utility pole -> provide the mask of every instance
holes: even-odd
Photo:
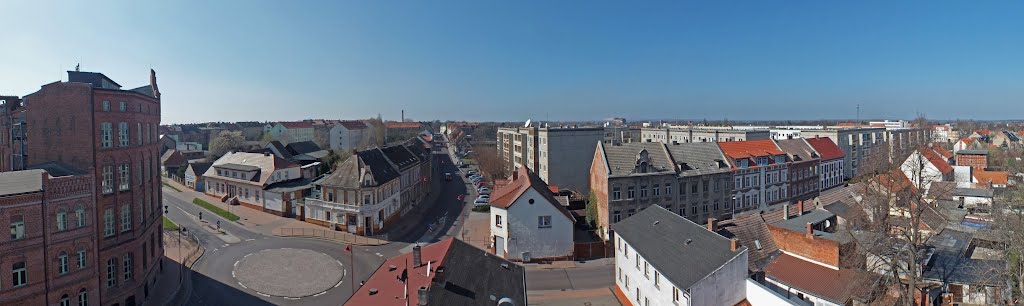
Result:
[[[856,106],[856,117],[857,123],[860,123],[860,106],[859,102]]]

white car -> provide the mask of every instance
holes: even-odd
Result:
[[[486,199],[478,198],[474,201],[474,205],[477,206],[489,205],[489,199]]]
[[[488,195],[492,192],[491,191],[489,188],[484,187],[477,190],[479,194]]]
[[[474,202],[483,200],[484,201],[489,201],[490,198],[489,195],[479,195]]]

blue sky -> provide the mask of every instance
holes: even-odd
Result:
[[[1024,119],[1024,1],[599,1],[68,1],[14,1],[0,1],[5,18],[0,30],[0,94],[27,95],[43,84],[67,77],[65,72],[81,61],[83,70],[103,72],[126,87],[146,84],[150,66],[157,71],[163,98],[163,123],[320,118],[364,118],[382,114],[385,119],[398,119],[400,109],[416,120],[586,120],[620,116],[628,118],[791,119],[853,118],[857,102],[866,118],[911,118],[919,111],[932,118]]]

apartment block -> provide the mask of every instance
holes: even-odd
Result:
[[[880,165],[887,164],[889,151],[886,145],[886,129],[882,127],[853,127],[836,126],[820,129],[800,130],[804,138],[830,138],[844,153],[844,179],[850,179],[864,172],[869,173]]]
[[[739,129],[732,127],[684,126],[673,126],[669,127],[647,128],[641,129],[640,137],[640,141],[645,142],[660,142],[669,144],[676,143],[707,142],[724,142],[771,139],[772,135],[771,131],[766,128],[762,129],[753,128],[749,129],[743,128]]]
[[[526,126],[511,128],[499,128],[497,134],[498,154],[499,159],[503,164],[507,173],[512,173],[523,165],[535,170],[538,176],[548,184],[557,186],[561,189],[569,189],[583,192],[590,189],[586,174],[590,164],[590,160],[580,157],[590,156],[593,152],[594,145],[605,140],[606,134],[605,127],[584,127],[572,126],[544,127]]]
[[[786,139],[784,140],[777,140],[776,143],[786,154],[790,161],[789,176],[789,193],[792,201],[803,201],[812,199],[818,196],[820,189],[820,175],[819,171],[821,158],[819,153],[804,139]]]
[[[773,204],[787,201],[793,196],[790,192],[790,172],[791,161],[773,140],[754,140],[752,141],[724,142],[718,143],[731,169],[734,182],[732,191],[733,197],[733,204],[735,211],[743,211],[764,208]]]
[[[703,222],[710,218],[726,218],[733,212],[731,171],[720,149],[713,143],[689,143],[668,145],[663,143],[648,143],[644,142],[614,145],[599,143],[594,152],[590,178],[591,192],[597,199],[598,221],[602,236],[609,240],[612,235],[609,231],[612,225],[649,207],[658,206],[696,222]]]

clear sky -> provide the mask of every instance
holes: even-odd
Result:
[[[128,88],[146,84],[150,67],[156,69],[163,98],[163,123],[321,118],[366,118],[379,114],[396,121],[401,110],[416,120],[589,120],[618,116],[629,118],[792,119],[854,118],[857,102],[865,118],[911,118],[920,111],[931,118],[1024,119],[1024,1],[592,1],[188,1],[40,1],[0,0],[0,94],[27,95],[43,84],[65,78],[79,61],[84,71],[102,72]]]

